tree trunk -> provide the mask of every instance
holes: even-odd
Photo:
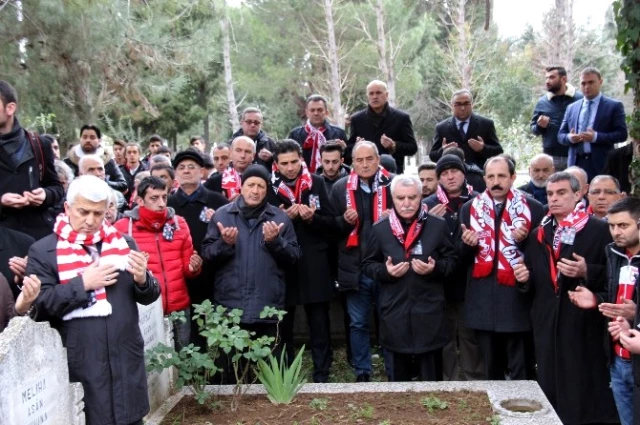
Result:
[[[458,40],[458,64],[461,80],[461,87],[467,89],[471,90],[471,82],[472,78],[471,73],[471,67],[468,60],[467,31],[466,24],[466,0],[458,0],[457,11],[455,23]]]
[[[226,93],[229,115],[229,121],[234,132],[240,128],[239,117],[234,91],[234,87],[232,72],[232,67],[230,57],[230,51],[229,20],[225,10],[223,19],[222,17],[220,24],[223,40],[223,54],[224,76],[226,89]]]
[[[204,116],[203,123],[203,136],[207,142],[209,142],[212,146],[214,143],[210,138],[210,128],[209,130],[210,122],[210,116],[209,111],[206,111],[205,118]]]
[[[324,0],[324,6],[325,18],[327,26],[328,52],[330,63],[330,83],[331,103],[333,111],[334,120],[337,125],[343,128],[345,127],[345,111],[341,102],[341,92],[342,86],[338,49],[336,41],[333,11],[334,0]]]
[[[377,45],[379,64],[380,70],[381,70],[386,81],[389,96],[388,101],[391,106],[395,106],[396,97],[395,80],[394,69],[393,65],[391,47],[387,48],[387,42],[385,28],[385,20],[383,0],[377,0],[376,11],[377,34],[378,38]]]

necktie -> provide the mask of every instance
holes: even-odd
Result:
[[[464,130],[464,125],[467,123],[465,122],[460,122],[459,127],[459,132],[461,136],[462,140],[460,141],[464,141],[466,136],[466,134]]]
[[[586,109],[582,117],[583,118],[580,124],[580,132],[585,132],[588,128],[590,120],[591,112],[591,106],[593,102],[592,100],[588,100],[586,105]],[[582,147],[582,154],[589,154],[591,151],[591,147],[589,142],[583,142]]]

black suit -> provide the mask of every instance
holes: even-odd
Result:
[[[454,117],[451,117],[437,124],[434,137],[434,144],[429,154],[432,161],[437,162],[443,153],[443,138],[447,143],[456,142],[465,154],[465,163],[474,164],[482,169],[486,160],[494,156],[501,154],[503,150],[498,139],[493,121],[480,115],[472,114],[469,119],[469,123],[467,129],[464,139],[462,138]],[[484,149],[480,152],[476,152],[469,146],[468,141],[470,138],[477,139],[482,138],[485,144]]]
[[[407,113],[394,108],[386,104],[385,108],[381,114],[376,114],[369,108],[359,111],[351,116],[350,131],[350,137],[347,143],[347,147],[346,151],[350,157],[353,146],[356,144],[357,137],[361,137],[368,141],[375,143],[380,154],[391,154],[382,144],[380,140],[383,134],[392,139],[396,144],[396,148],[392,155],[396,161],[397,167],[397,174],[402,174],[404,167],[404,156],[413,156],[417,151],[417,145],[410,117]]]
[[[629,194],[631,190],[631,184],[629,180],[629,169],[633,156],[633,142],[632,142],[624,146],[613,150],[609,152],[603,169],[602,174],[607,174],[617,178],[620,184],[621,191],[625,192]]]

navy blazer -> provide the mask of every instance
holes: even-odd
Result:
[[[602,96],[599,103],[594,122],[593,129],[597,134],[597,141],[591,144],[592,160],[594,165],[597,170],[603,170],[608,152],[613,149],[614,144],[626,141],[628,135],[625,116],[624,108],[621,102],[614,99]],[[558,139],[559,143],[569,147],[568,166],[576,165],[577,145],[572,143],[569,138],[569,133],[573,130],[578,131],[579,125],[579,116],[582,105],[582,99],[568,106],[558,134]]]

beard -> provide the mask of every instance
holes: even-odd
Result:
[[[535,187],[540,188],[545,188],[546,184],[546,181],[542,181],[531,178],[531,182]]]
[[[552,93],[555,94],[556,94],[560,91],[561,87],[561,83],[560,82],[556,82],[558,83],[548,86],[547,85],[547,90]]]

